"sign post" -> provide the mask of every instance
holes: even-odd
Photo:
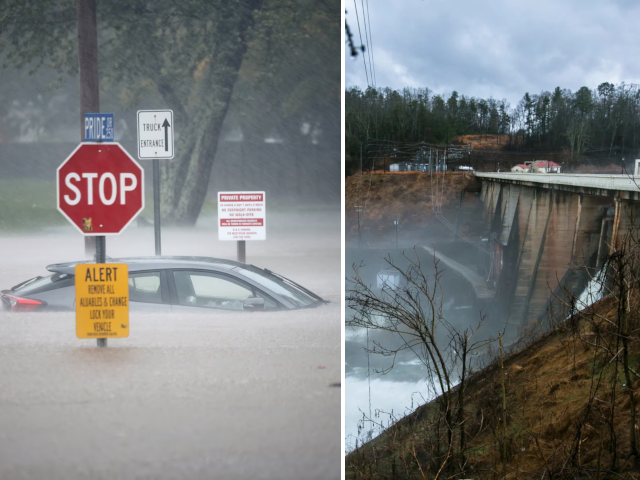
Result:
[[[97,237],[96,238],[96,255],[95,264],[106,264],[106,237],[102,235]],[[77,318],[76,323],[77,335],[85,333],[81,331],[79,333],[78,318],[85,318],[86,320],[87,315],[81,315],[76,305],[76,316]],[[97,338],[97,347],[107,347],[107,340],[106,336],[101,338]],[[79,297],[78,293],[78,284],[76,279],[76,301]],[[95,317],[96,311],[89,312],[89,317]],[[74,278],[78,279],[78,269],[76,266],[76,277]],[[97,322],[94,327],[94,331],[98,330]],[[127,318],[127,326],[128,324],[128,308],[126,312]],[[100,329],[101,334],[107,329]],[[99,310],[98,311],[98,317],[100,317]],[[78,337],[81,338],[89,338],[87,337]],[[104,305],[106,308],[106,300]],[[127,292],[127,299],[128,297],[128,290]],[[114,316],[111,314],[110,318]],[[128,283],[127,285],[127,291],[128,289]],[[81,296],[82,292],[80,292]],[[128,330],[127,335],[128,337]]]
[[[237,243],[237,261],[242,263],[246,263],[246,244],[244,240],[239,240]]]
[[[155,254],[161,256],[161,230],[160,207],[160,182],[159,159],[174,159],[174,126],[172,110],[139,110],[137,116],[138,159],[142,160],[153,159],[154,220]]]
[[[265,191],[259,192],[218,192],[218,225],[219,241],[237,241],[237,260],[242,263],[246,263],[246,240],[266,240],[266,214]]]
[[[114,123],[114,117],[113,113],[84,113],[84,141],[87,142],[113,141],[115,136]],[[95,239],[95,259],[96,263],[105,263],[106,253],[106,240],[104,236],[97,236]],[[107,338],[97,338],[97,345],[100,347],[107,347]],[[90,237],[85,237],[85,240]]]
[[[76,314],[77,334],[79,338],[96,338],[99,347],[106,347],[106,338],[128,336],[128,282],[126,266],[110,265],[102,267],[106,260],[106,246],[105,235],[116,235],[122,232],[144,208],[144,171],[117,142],[81,143],[57,169],[57,208],[85,237],[96,236],[96,266],[84,264],[76,266]],[[105,274],[91,277],[85,272],[84,282],[92,278],[92,284],[84,289],[79,268],[91,268]],[[108,282],[116,281],[117,271],[113,268],[120,268],[120,278],[127,286],[125,291],[121,288],[116,291]],[[109,295],[117,295],[119,299],[124,296],[126,302],[113,303]],[[126,310],[110,308],[125,306]],[[120,327],[116,330],[114,325],[119,322]],[[89,301],[93,294],[98,296]],[[125,330],[126,334],[117,333]]]

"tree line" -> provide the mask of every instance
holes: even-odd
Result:
[[[253,0],[242,2],[212,2],[204,0],[187,0],[177,3],[170,0],[114,0],[96,2],[99,78],[102,104],[116,104],[126,112],[154,105],[172,109],[180,132],[176,139],[176,159],[161,164],[161,200],[164,224],[195,225],[204,202],[224,123],[240,127],[247,139],[260,146],[265,136],[277,137],[284,153],[299,158],[303,168],[319,163],[328,164],[336,158],[340,135],[340,60],[332,53],[339,43],[340,11],[337,0]],[[59,77],[51,86],[73,80],[77,89],[78,69],[78,42],[76,4],[75,0],[40,0],[37,7],[19,0],[0,1],[0,64],[16,71],[0,70],[3,88],[0,94],[0,126],[11,133],[16,127],[3,120],[20,94],[26,72],[48,75],[53,71]],[[25,98],[26,107],[47,107],[48,92],[37,99]],[[20,106],[20,115],[28,115],[31,109]]]
[[[479,134],[504,134],[508,137],[502,148],[518,150],[553,150],[566,149],[571,163],[575,164],[583,154],[597,153],[616,158],[636,152],[640,142],[640,86],[633,84],[615,84],[604,82],[594,89],[584,86],[575,92],[557,87],[552,92],[544,91],[538,94],[526,93],[514,108],[507,100],[485,99],[462,95],[454,90],[449,96],[438,94],[427,88],[405,88],[401,90],[369,87],[364,91],[355,86],[345,92],[345,117],[346,166],[348,174],[359,167],[361,146],[373,139],[406,142],[420,142],[448,144],[458,135]]]

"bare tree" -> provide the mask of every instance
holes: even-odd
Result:
[[[478,324],[463,331],[458,330],[443,316],[441,281],[442,272],[438,266],[438,261],[434,258],[434,273],[429,277],[425,272],[419,256],[414,249],[413,254],[403,252],[398,261],[389,256],[385,259],[388,268],[397,271],[400,278],[400,285],[384,282],[381,288],[375,288],[367,284],[360,274],[361,266],[354,266],[354,272],[346,292],[347,303],[353,313],[346,321],[347,326],[366,329],[390,334],[388,342],[376,340],[369,352],[391,358],[391,365],[377,373],[385,374],[394,369],[397,354],[411,352],[425,366],[425,375],[434,395],[438,414],[431,423],[430,438],[425,437],[420,451],[429,453],[421,457],[413,442],[408,450],[425,479],[428,471],[438,476],[443,472],[463,472],[466,464],[465,453],[465,384],[469,373],[470,353],[486,345],[487,341],[475,341],[474,336],[484,320],[481,314]],[[420,458],[428,458],[428,464],[424,465]]]

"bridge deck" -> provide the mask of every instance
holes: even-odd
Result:
[[[618,191],[622,197],[637,199],[640,192],[640,176],[622,175],[578,174],[550,174],[501,172],[475,172],[475,177],[501,182],[507,182],[536,187],[573,191],[605,196],[613,196]]]

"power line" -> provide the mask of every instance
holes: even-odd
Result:
[[[367,19],[366,11],[364,5],[364,0],[360,0],[363,13],[363,21],[365,32],[365,41],[367,50],[366,54],[368,55],[369,63],[369,69],[371,76],[372,84],[375,88],[375,80],[372,65],[370,42],[369,29]]]
[[[362,39],[358,13],[356,0],[354,0],[354,4],[355,8],[359,35],[363,53],[364,53],[365,48]],[[365,69],[365,73],[367,80],[367,85],[370,86],[371,84],[369,80],[369,76],[367,68],[365,55],[363,54],[362,56]]]
[[[371,69],[373,73],[373,79],[374,87],[376,87],[377,83],[375,69],[375,65],[373,48],[372,39],[372,34],[370,22],[370,18],[368,0],[366,0],[366,8],[368,21],[369,25],[368,29],[369,35],[369,48],[371,56],[370,65]]]

